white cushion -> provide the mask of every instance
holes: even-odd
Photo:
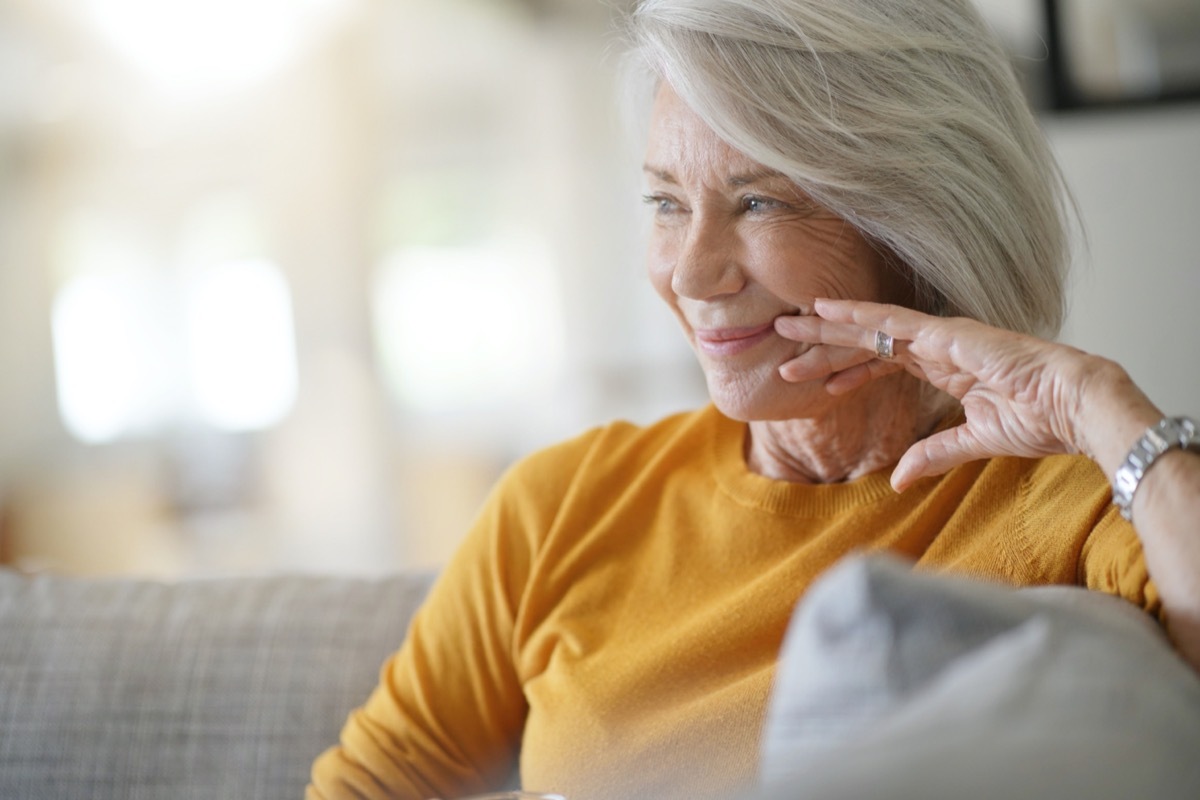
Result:
[[[1175,653],[1150,617],[1123,600],[1073,587],[1023,589],[921,572],[890,556],[851,556],[816,583],[798,606],[784,644],[764,734],[762,777],[767,797],[821,800],[879,797],[919,800],[942,797],[997,798],[1200,798],[1200,678]]]

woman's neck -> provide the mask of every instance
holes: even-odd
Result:
[[[746,462],[751,471],[772,479],[791,482],[821,484],[849,481],[894,464],[912,444],[931,432],[952,407],[949,397],[931,391],[914,377],[900,372],[836,400],[825,413],[809,418],[749,422],[746,449]]]

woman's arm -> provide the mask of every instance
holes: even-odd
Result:
[[[511,654],[514,595],[520,587],[511,587],[502,572],[513,565],[497,558],[490,516],[486,512],[441,576],[412,622],[403,646],[384,664],[378,685],[365,704],[350,715],[336,744],[314,762],[306,800],[340,800],[347,797],[404,800],[459,796],[501,788],[514,768],[526,706]]]
[[[306,800],[341,800],[347,798],[410,800],[475,794],[502,789],[514,771],[528,705],[514,659],[514,624],[525,589],[533,550],[530,532],[544,529],[537,496],[544,492],[552,503],[557,497],[539,471],[545,452],[518,465],[495,488],[469,532],[413,620],[402,647],[385,663],[377,686],[365,704],[350,715],[337,743],[314,762]]]
[[[1164,416],[1117,364],[1071,347],[988,326],[972,320],[935,318],[906,308],[856,301],[816,300],[814,316],[782,317],[775,324],[780,335],[815,346],[780,370],[785,379],[795,381],[824,379],[830,393],[845,393],[883,375],[905,370],[959,399],[966,413],[965,423],[916,442],[901,459],[892,475],[893,486],[900,491],[922,477],[940,474],[966,461],[1005,455],[1035,457],[1067,452],[1088,454],[1111,479],[1134,444]],[[1148,569],[1160,593],[1168,629],[1180,653],[1200,672],[1200,455],[1174,448],[1157,459],[1143,478],[1133,500],[1133,522],[1142,543]],[[894,337],[894,357],[857,363],[837,353],[848,346],[874,352],[876,330]],[[838,371],[829,369],[833,362],[852,365]]]
[[[1132,518],[1143,546],[1148,569],[1160,591],[1169,633],[1182,654],[1200,671],[1200,455],[1173,448],[1158,457],[1141,480],[1133,499]],[[1079,427],[1088,432],[1088,452],[1109,477],[1114,475],[1134,443],[1164,416],[1116,363],[1100,359],[1096,364],[1096,380],[1085,402],[1081,404]]]

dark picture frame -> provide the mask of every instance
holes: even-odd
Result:
[[[1047,54],[1045,84],[1047,106],[1056,111],[1133,108],[1175,103],[1200,102],[1200,0],[1042,0]]]

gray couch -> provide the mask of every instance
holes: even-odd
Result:
[[[172,584],[145,581],[26,577],[0,570],[0,797],[4,800],[100,800],[252,798],[301,798],[313,757],[335,742],[348,712],[363,701],[376,682],[382,662],[401,642],[411,615],[431,584],[430,575],[417,574],[376,580],[310,577],[251,577],[188,581]]]

